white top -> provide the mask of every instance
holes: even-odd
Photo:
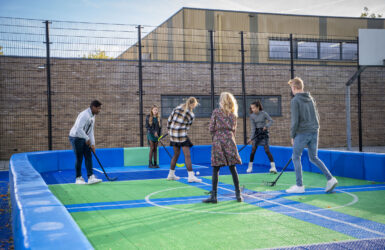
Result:
[[[86,140],[86,141],[90,140],[91,144],[91,145],[95,145],[94,130],[95,119],[95,115],[92,114],[91,108],[88,108],[80,113],[77,118],[74,125],[73,126],[70,131],[69,136],[74,137],[82,138]]]

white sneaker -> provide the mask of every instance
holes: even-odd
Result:
[[[277,171],[275,166],[275,162],[272,162],[270,163],[271,167],[269,171],[271,173],[277,174]]]
[[[175,175],[171,175],[169,174],[167,178],[167,180],[178,180],[181,178]]]
[[[305,187],[303,186],[299,186],[295,185],[286,190],[286,193],[305,193]]]
[[[247,169],[247,173],[251,173],[253,169],[253,162],[249,162],[248,168]]]
[[[91,175],[88,179],[88,184],[95,184],[101,182],[103,181],[100,179],[98,179],[94,176],[96,175]]]
[[[86,184],[85,179],[84,181],[83,177],[77,177],[75,183],[76,184],[81,184],[79,185]]]
[[[189,178],[188,176],[188,181],[189,183],[193,182],[200,183],[202,182],[202,179],[200,179],[195,176],[190,176]]]
[[[327,182],[327,183],[326,187],[325,192],[329,193],[327,192],[332,192],[335,187],[337,186],[338,182],[336,178],[335,177],[331,177],[333,178],[328,181]]]

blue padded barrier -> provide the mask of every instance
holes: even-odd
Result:
[[[52,171],[75,169],[75,156],[72,150],[61,150],[59,151],[47,151],[28,153],[27,155],[28,159],[34,168],[40,173]],[[123,148],[109,148],[105,149],[96,149],[96,153],[103,165],[103,167],[115,167],[124,165]],[[92,156],[93,160],[93,165],[98,168],[98,164],[94,156]],[[83,158],[82,168],[85,167]]]
[[[161,145],[159,148],[158,146],[159,158],[159,164],[170,164],[171,160],[171,159],[165,150]],[[182,149],[181,150],[179,157],[177,161],[177,163],[184,163],[184,155]],[[173,147],[169,146],[166,146],[167,151],[170,153],[171,157],[174,155]]]
[[[210,165],[211,163],[211,145],[200,145],[198,146],[193,146],[191,149],[191,158],[193,163],[199,165]]]
[[[371,154],[366,153],[365,155],[364,153],[364,164],[365,174],[364,178],[367,180],[377,181],[380,182],[384,182],[385,180],[385,156],[384,154],[380,154],[370,153]]]
[[[14,238],[15,249],[52,249],[53,246],[56,249],[94,249],[60,201],[52,194],[38,172],[33,167],[29,161],[27,154],[16,154],[11,157],[9,173],[10,177],[10,193],[12,205],[12,226]],[[40,157],[44,154],[40,151],[36,156],[31,158],[34,162],[39,158],[45,165],[47,161]],[[47,158],[51,159],[55,159],[52,152],[47,152]]]
[[[360,179],[364,179],[365,177],[364,167],[363,160],[364,153],[351,152],[337,151],[333,151],[331,154],[331,165],[327,167],[334,169],[333,170],[336,172],[335,175],[340,176]]]

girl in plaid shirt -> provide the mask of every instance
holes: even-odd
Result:
[[[202,180],[195,177],[192,167],[190,152],[190,149],[193,145],[189,139],[187,135],[187,131],[190,127],[195,117],[193,111],[199,103],[195,97],[189,97],[186,102],[180,105],[174,109],[168,119],[167,127],[170,138],[170,146],[173,146],[174,155],[171,161],[169,174],[166,180],[178,180],[181,178],[175,175],[175,168],[177,160],[180,154],[181,147],[185,158],[185,162],[188,173],[188,182],[202,182]]]

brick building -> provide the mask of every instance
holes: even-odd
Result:
[[[202,104],[196,111],[197,117],[189,133],[194,144],[210,144],[211,140],[207,129],[210,115],[211,53],[209,30],[213,30],[214,57],[215,61],[213,71],[216,97],[223,91],[232,92],[237,98],[240,105],[240,116],[238,120],[237,143],[243,144],[243,120],[240,31],[244,31],[246,104],[260,98],[275,121],[270,131],[272,145],[289,145],[290,103],[290,91],[286,83],[291,76],[290,53],[290,33],[293,37],[294,69],[295,75],[304,79],[306,88],[316,98],[321,118],[320,147],[346,147],[345,83],[357,69],[356,40],[358,28],[384,28],[385,19],[368,19],[287,15],[194,9],[184,8],[151,32],[142,39],[143,74],[143,107],[146,115],[153,104],[160,106],[163,118],[163,127],[171,109],[189,96],[197,96]],[[128,47],[114,60],[99,60],[59,57],[51,58],[52,120],[53,149],[69,149],[68,133],[78,113],[87,107],[92,99],[98,99],[103,103],[102,112],[96,119],[95,132],[97,147],[131,147],[140,145],[139,85],[138,51],[136,46]],[[10,56],[5,53],[0,59],[0,88],[1,92],[0,107],[0,159],[7,159],[13,153],[48,149],[47,94],[47,71],[41,67],[47,60],[43,57]],[[364,146],[385,146],[385,116],[382,112],[385,108],[385,69],[380,67],[374,67],[366,70],[361,76],[362,112]],[[353,145],[357,145],[358,138],[357,99],[357,89],[353,86],[351,95],[352,135]],[[82,46],[74,42],[72,46],[76,48]],[[247,118],[247,135],[250,123]]]

